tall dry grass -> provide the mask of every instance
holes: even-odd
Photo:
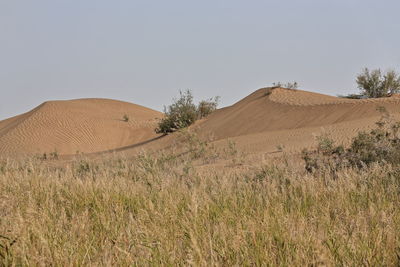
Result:
[[[351,265],[398,266],[400,262],[400,172],[389,166],[373,166],[363,171],[341,170],[334,179],[328,175],[313,176],[287,168],[268,166],[258,170],[242,172],[230,171],[199,171],[193,167],[192,161],[179,159],[172,155],[163,155],[156,158],[144,155],[134,159],[113,159],[100,162],[79,160],[65,167],[54,167],[45,162],[32,159],[23,161],[3,160],[0,165],[0,265],[78,266],[121,265],[281,265],[285,266],[324,265]]]

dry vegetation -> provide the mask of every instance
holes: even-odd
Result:
[[[235,135],[239,128],[231,122],[243,122],[241,135],[261,133],[299,125],[298,118],[307,118],[301,126],[305,128],[315,124],[318,119],[326,123],[326,118],[312,117],[317,106],[322,112],[328,104],[341,111],[329,119],[334,123],[353,110],[350,102],[333,98],[286,89],[271,88],[259,90],[230,108],[211,115],[215,120],[202,121],[203,136],[191,128],[180,129],[209,114],[216,109],[217,99],[211,99],[194,106],[190,92],[183,94],[170,108],[163,121],[165,133],[177,131],[164,149],[155,149],[156,154],[130,154],[130,158],[118,154],[90,160],[78,154],[75,160],[66,162],[57,151],[22,160],[0,158],[0,266],[115,266],[142,265],[259,266],[334,266],[400,266],[400,124],[396,122],[385,108],[373,109],[377,103],[384,103],[392,110],[400,103],[397,98],[362,102],[361,117],[352,117],[351,123],[368,113],[371,119],[377,114],[382,113],[376,129],[358,133],[347,148],[337,144],[326,136],[320,136],[316,150],[304,150],[302,154],[286,154],[284,146],[278,145],[274,154],[284,155],[261,166],[256,162],[247,163],[258,154],[248,155],[249,151],[240,150],[229,137]],[[220,134],[219,143],[204,140],[207,132]],[[275,124],[283,113],[288,117],[284,125]],[[135,125],[135,121],[126,115],[124,126]],[[156,114],[145,110],[146,117],[153,118]],[[145,133],[150,129],[153,136],[152,128],[146,126]],[[303,162],[301,168],[293,167]],[[255,122],[247,118],[259,118]],[[227,142],[224,148],[222,139]],[[271,116],[273,110],[277,116]]]
[[[259,169],[224,168],[219,170],[201,170],[195,166],[198,159],[206,155],[207,145],[199,145],[191,137],[190,153],[178,156],[172,153],[155,156],[141,155],[134,159],[114,158],[101,161],[78,159],[66,167],[54,167],[47,161],[32,159],[22,161],[2,160],[0,167],[0,259],[1,265],[57,265],[68,266],[89,265],[93,266],[104,265],[282,265],[290,266],[321,265],[365,265],[398,266],[400,262],[400,171],[388,164],[379,166],[375,164],[363,169],[340,169],[333,177],[330,172],[309,174],[302,170],[295,170],[284,164],[267,165]]]

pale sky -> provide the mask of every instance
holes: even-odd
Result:
[[[231,105],[257,89],[278,81],[285,82],[298,81],[301,89],[333,95],[357,92],[355,77],[363,67],[400,70],[400,0],[394,0],[197,0],[0,0],[0,120],[25,112],[48,100],[98,97],[124,100],[159,110],[182,90],[190,88],[197,99],[221,96],[221,106]]]

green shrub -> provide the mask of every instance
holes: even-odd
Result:
[[[357,77],[356,81],[359,89],[361,90],[361,94],[367,97],[372,98],[376,98],[383,97],[387,96],[391,94],[398,93],[400,90],[400,76],[393,70],[389,70],[384,75],[380,69],[376,69],[371,71],[366,67]]]
[[[129,120],[129,118],[127,114],[124,114],[123,119],[124,122],[128,122]]]
[[[197,107],[193,101],[193,97],[192,92],[188,90],[183,92],[181,90],[179,99],[174,99],[172,104],[169,106],[164,108],[165,117],[161,120],[157,127],[156,132],[166,134],[174,132],[180,129],[185,128],[191,125],[198,119],[204,118],[217,109],[218,102],[219,98],[217,97],[206,100],[201,101]]]
[[[199,102],[197,109],[198,117],[200,119],[206,117],[217,109],[218,104],[219,100],[219,97],[215,97],[207,100],[203,100]]]
[[[173,132],[179,129],[188,127],[196,121],[197,117],[197,108],[193,101],[193,97],[191,92],[188,90],[184,92],[180,91],[180,99],[175,99],[173,103],[168,107],[164,108],[165,117],[161,120],[156,131],[158,133],[163,133],[165,134]]]

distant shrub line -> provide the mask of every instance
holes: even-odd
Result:
[[[289,82],[285,83],[279,82],[275,82],[272,84],[272,88],[281,88],[292,89],[296,89],[300,86],[299,85],[296,81],[292,82]]]

